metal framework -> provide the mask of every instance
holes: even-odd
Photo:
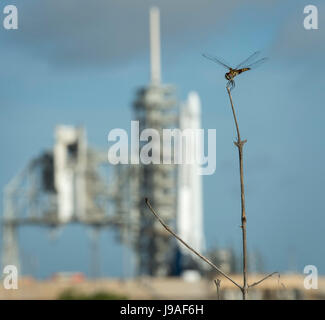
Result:
[[[72,177],[72,192],[69,196],[74,208],[71,216],[67,219],[63,219],[60,215],[60,202],[66,201],[60,197],[60,193],[56,184],[56,178],[55,149],[45,153],[31,161],[24,170],[10,181],[4,189],[4,210],[2,222],[2,266],[9,265],[14,265],[20,270],[18,235],[18,228],[30,225],[36,225],[55,228],[70,223],[77,223],[93,227],[93,235],[91,239],[92,247],[91,272],[93,276],[99,276],[98,234],[102,228],[113,227],[120,231],[121,240],[125,243],[131,239],[124,236],[129,233],[128,228],[136,225],[129,213],[129,204],[123,201],[130,192],[130,187],[126,182],[131,175],[132,167],[127,166],[122,169],[120,165],[114,166],[109,166],[106,153],[97,151],[85,146],[83,152],[80,147],[84,134],[83,128],[78,128],[79,142],[78,159],[69,164],[69,173]],[[76,200],[82,197],[86,199],[83,210],[76,204]],[[79,166],[82,157],[86,160],[83,166]]]
[[[161,84],[160,39],[160,15],[158,7],[151,7],[150,12],[150,49],[151,71],[151,81],[149,85],[138,90],[134,103],[134,118],[139,121],[139,131],[143,132],[146,128],[155,129],[159,134],[159,143],[152,138],[151,145],[151,152],[159,151],[160,157],[159,164],[140,164],[136,166],[134,183],[135,201],[135,217],[138,222],[138,232],[134,233],[134,247],[137,259],[137,273],[154,276],[165,276],[171,274],[176,251],[176,245],[159,223],[149,214],[145,205],[144,198],[148,197],[155,208],[169,224],[176,225],[177,180],[176,168],[174,164],[163,164],[163,158],[169,151],[163,149],[162,130],[166,128],[176,128],[178,123],[178,104],[173,86]],[[146,142],[139,141],[140,150]]]
[[[159,8],[150,9],[151,81],[149,85],[138,90],[133,106],[135,120],[139,120],[139,131],[149,128],[157,130],[160,137],[160,145],[152,143],[152,152],[158,148],[160,152],[160,164],[122,164],[110,167],[106,153],[95,151],[87,146],[83,129],[74,130],[64,129],[56,135],[59,143],[49,152],[42,155],[31,162],[22,173],[15,177],[6,187],[4,196],[3,237],[2,265],[14,264],[19,268],[19,255],[17,235],[17,228],[26,225],[38,225],[55,227],[68,223],[80,223],[95,228],[92,238],[92,273],[98,273],[98,229],[111,226],[118,229],[119,240],[135,251],[137,275],[165,276],[171,274],[177,253],[177,246],[158,222],[149,214],[143,198],[148,197],[156,210],[169,225],[176,228],[177,208],[177,168],[170,153],[172,164],[163,164],[163,158],[169,151],[163,149],[162,129],[179,128],[179,106],[173,86],[161,84]],[[110,172],[106,181],[101,169],[103,165]],[[141,150],[145,143],[140,141],[139,146]]]
[[[145,88],[139,90],[134,105],[135,118],[139,121],[139,126],[140,132],[148,127],[157,130],[160,136],[160,141],[159,145],[154,145],[154,141],[152,148],[160,148],[160,164],[140,164],[138,170],[138,186],[136,189],[139,193],[137,204],[140,229],[135,241],[136,256],[138,259],[138,273],[156,276],[165,276],[171,273],[171,269],[175,255],[175,243],[169,236],[159,223],[149,214],[144,202],[144,197],[148,197],[155,208],[169,224],[175,225],[176,214],[177,188],[177,181],[176,166],[173,164],[163,164],[163,158],[166,153],[171,151],[163,150],[162,131],[165,128],[176,128],[178,119],[177,112],[177,101],[175,98],[175,89],[171,86],[165,86],[153,84]],[[144,143],[140,144],[140,150]]]

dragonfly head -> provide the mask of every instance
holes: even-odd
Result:
[[[231,77],[229,73],[227,73],[226,72],[225,77],[227,80],[231,80]]]

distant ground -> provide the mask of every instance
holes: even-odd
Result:
[[[54,279],[43,281],[39,281],[28,277],[20,278],[17,290],[6,290],[1,285],[0,292],[0,299],[57,299],[61,298],[100,299],[217,299],[216,289],[212,280],[204,279],[191,282],[185,281],[181,278],[150,278],[146,277],[127,280],[111,279],[107,278],[94,280],[80,278],[62,279]],[[274,276],[261,284],[255,289],[250,291],[250,299],[325,299],[325,277],[319,277],[317,290],[308,290],[304,289],[304,276],[291,274],[293,275],[288,275]],[[221,299],[241,299],[241,293],[229,281],[221,278]],[[264,275],[249,275],[249,282],[252,283],[262,278]],[[241,275],[234,275],[233,278],[240,283]]]

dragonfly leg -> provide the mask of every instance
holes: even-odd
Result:
[[[229,80],[227,83],[226,87],[229,88],[230,92],[235,86],[235,84],[234,80]]]

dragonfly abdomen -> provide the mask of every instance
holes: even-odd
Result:
[[[243,72],[250,70],[250,68],[246,67],[248,68],[234,69],[230,69],[230,71],[224,75],[227,80],[231,80],[235,77]]]
[[[243,68],[236,70],[237,72],[237,74],[241,74],[243,72],[250,70],[250,68]]]

